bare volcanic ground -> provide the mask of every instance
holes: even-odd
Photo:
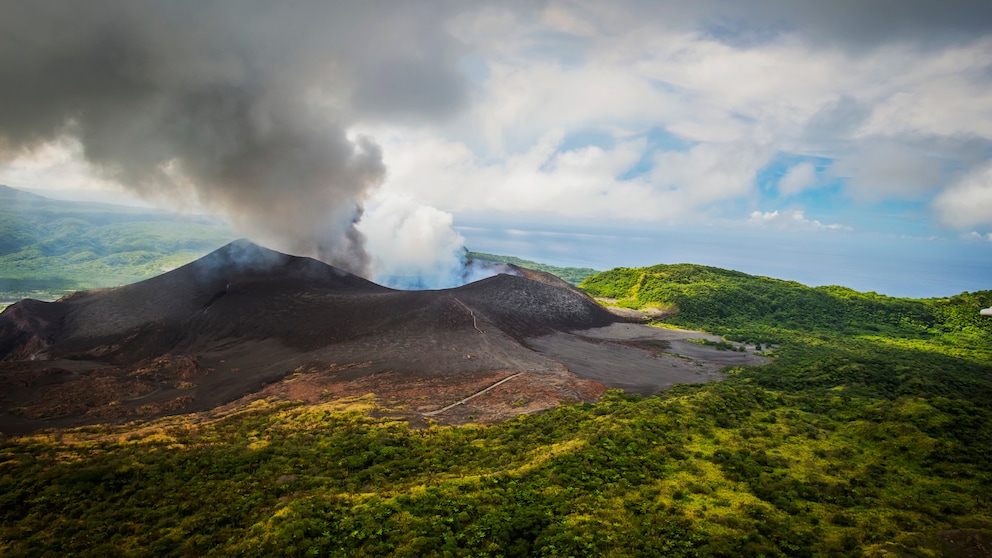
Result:
[[[374,393],[384,408],[422,422],[425,417],[442,422],[494,420],[550,407],[561,402],[594,399],[610,386],[651,394],[676,382],[700,382],[720,377],[718,370],[728,364],[755,364],[760,357],[680,342],[680,333],[621,322],[589,297],[551,275],[506,265],[504,273],[459,288],[435,291],[394,291],[314,260],[285,255],[239,240],[188,265],[152,279],[124,287],[76,293],[51,304],[27,299],[0,313],[0,432],[7,434],[216,409],[266,397],[313,402]]]
[[[569,333],[558,332],[528,340],[528,344],[536,350],[559,360],[578,376],[631,392],[649,395],[678,383],[698,383],[723,378],[722,369],[728,366],[756,365],[768,363],[768,359],[747,350],[743,352],[721,350],[687,341],[691,339],[722,340],[717,336],[691,331],[667,329],[627,323],[617,323],[610,326]]]

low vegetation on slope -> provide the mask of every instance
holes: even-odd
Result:
[[[372,396],[314,407],[261,403],[219,419],[185,416],[125,427],[96,427],[3,440],[0,444],[0,553],[11,556],[113,555],[574,556],[975,556],[992,546],[992,329],[975,318],[991,293],[975,293],[944,300],[897,300],[835,288],[819,289],[698,266],[660,266],[643,270],[615,270],[586,280],[587,291],[636,304],[678,304],[676,323],[721,331],[731,337],[772,346],[773,365],[732,370],[728,381],[674,389],[647,399],[610,391],[596,404],[569,405],[497,424],[419,428],[385,417]]]

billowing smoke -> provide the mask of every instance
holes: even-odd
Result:
[[[357,226],[365,200],[386,177],[380,149],[371,137],[350,137],[348,129],[364,118],[437,119],[456,111],[464,101],[464,84],[456,69],[458,46],[442,28],[447,19],[435,13],[442,4],[319,1],[284,3],[258,1],[150,0],[45,0],[5,4],[0,24],[0,158],[11,158],[67,135],[80,139],[85,157],[106,176],[155,200],[186,200],[229,216],[237,231],[283,251],[316,257],[362,275],[369,275],[371,261]]]
[[[451,214],[423,204],[403,195],[373,200],[359,227],[368,240],[369,251],[374,255],[372,265],[374,282],[400,289],[450,288],[500,273],[516,273],[508,267],[466,260],[465,239],[453,229],[453,218]]]

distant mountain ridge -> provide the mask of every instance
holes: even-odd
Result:
[[[16,201],[20,201],[29,202],[33,201],[40,202],[47,200],[48,198],[26,191],[13,188],[0,184],[0,200],[5,202]]]
[[[233,239],[233,234],[220,223],[205,217],[175,215],[152,209],[97,203],[56,200],[4,186],[0,191],[0,302],[9,302],[24,298],[54,299],[77,290],[126,284],[148,278],[191,261]]]

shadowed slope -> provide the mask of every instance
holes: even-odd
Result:
[[[227,303],[221,320],[228,324],[249,324],[263,319],[273,297],[277,299],[280,293],[316,290],[343,293],[367,293],[390,292],[385,288],[313,259],[290,256],[242,240],[233,242],[198,260],[157,277],[122,287],[79,292],[52,303],[28,300],[12,306],[0,320],[0,358],[11,359],[93,356],[94,351],[117,362],[127,362],[163,354],[196,336],[229,333],[222,329],[212,332],[197,325],[212,307],[231,295],[252,302],[241,307]]]

